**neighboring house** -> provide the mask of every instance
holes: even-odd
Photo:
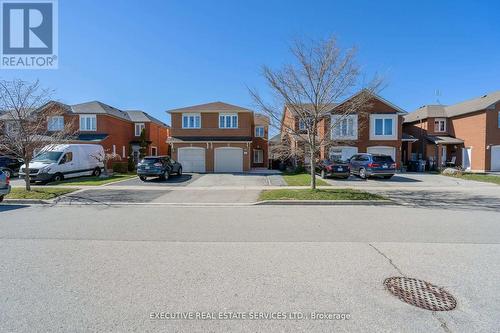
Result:
[[[173,158],[181,163],[185,172],[244,172],[256,167],[268,167],[268,131],[269,121],[267,117],[255,113],[248,109],[221,102],[209,103],[167,111],[171,116],[171,138],[167,141],[170,145]]]
[[[409,114],[405,117],[404,128],[405,132],[419,139],[418,144],[413,145],[413,150],[409,153],[410,158],[417,159],[423,158],[429,162],[431,166],[440,167],[451,165],[461,166],[464,170],[475,171],[500,171],[500,90],[492,93],[456,104],[447,106],[441,105],[426,105]]]
[[[338,104],[330,105],[331,109],[330,115],[318,123],[317,140],[325,139],[325,144],[321,145],[320,159],[330,159],[339,157],[345,160],[357,153],[373,153],[390,155],[399,166],[402,160],[401,149],[403,140],[402,129],[403,117],[406,112],[378,95],[372,94],[365,107],[363,107],[360,113],[346,115],[341,111],[344,104],[358,97],[361,92]],[[303,139],[300,132],[302,125],[297,117],[293,115],[289,107],[285,107],[283,121],[286,125],[282,127],[282,140],[286,139],[290,140],[291,149],[300,149],[303,144]],[[299,135],[290,133],[286,130],[290,126],[299,131]],[[302,162],[308,163],[307,154]]]
[[[123,111],[98,101],[94,101],[79,104],[69,105],[57,102],[48,102],[44,108],[53,107],[62,108],[61,116],[52,117],[47,121],[48,131],[56,131],[64,128],[65,124],[74,123],[76,134],[72,141],[80,143],[94,143],[101,144],[107,152],[119,155],[122,162],[126,162],[128,157],[132,153],[136,162],[138,161],[142,130],[145,130],[146,155],[168,155],[168,146],[165,142],[169,135],[169,126],[142,111]]]

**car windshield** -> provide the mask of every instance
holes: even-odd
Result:
[[[346,161],[342,159],[340,158],[342,157],[335,157],[331,158],[328,162],[331,163],[346,163]]]
[[[146,158],[140,161],[142,162],[139,163],[147,165],[152,165],[158,162],[160,162],[160,159],[156,158]]]
[[[373,160],[374,162],[385,163],[392,163],[394,162],[391,156],[373,156]]]
[[[37,155],[32,161],[35,162],[57,162],[63,153],[61,152],[50,151],[46,151]]]

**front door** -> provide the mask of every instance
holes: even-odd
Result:
[[[462,148],[462,159],[463,163],[462,164],[462,168],[467,171],[470,171],[471,169],[471,160],[472,148],[470,147],[465,147],[467,148]]]
[[[441,161],[441,165],[444,166],[446,165],[447,159],[447,147],[443,145],[442,148]]]

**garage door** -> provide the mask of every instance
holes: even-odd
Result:
[[[376,147],[368,147],[367,149],[367,153],[376,154],[380,154],[387,155],[391,156],[394,161],[396,161],[396,151],[394,147],[390,147],[378,146]]]
[[[500,145],[498,146],[492,146],[491,149],[491,171],[500,171]]]
[[[206,172],[205,165],[205,149],[196,147],[186,147],[184,148],[178,148],[178,162],[181,163],[184,172]]]
[[[227,147],[222,148],[215,148],[215,172],[243,172],[243,148]]]

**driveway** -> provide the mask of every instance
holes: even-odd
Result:
[[[145,182],[140,180],[138,177],[127,180],[121,182],[108,184],[107,186],[120,186],[124,187],[129,186],[141,186],[145,187],[158,186],[186,186],[199,178],[203,176],[202,174],[190,173],[191,174],[185,173],[180,176],[174,175],[170,176],[168,180],[163,181],[158,178],[148,178]]]
[[[236,173],[232,174],[228,173],[214,173],[210,174],[205,174],[188,185],[191,187],[241,187],[264,186],[281,186],[285,184],[281,175],[254,174],[250,173]]]

